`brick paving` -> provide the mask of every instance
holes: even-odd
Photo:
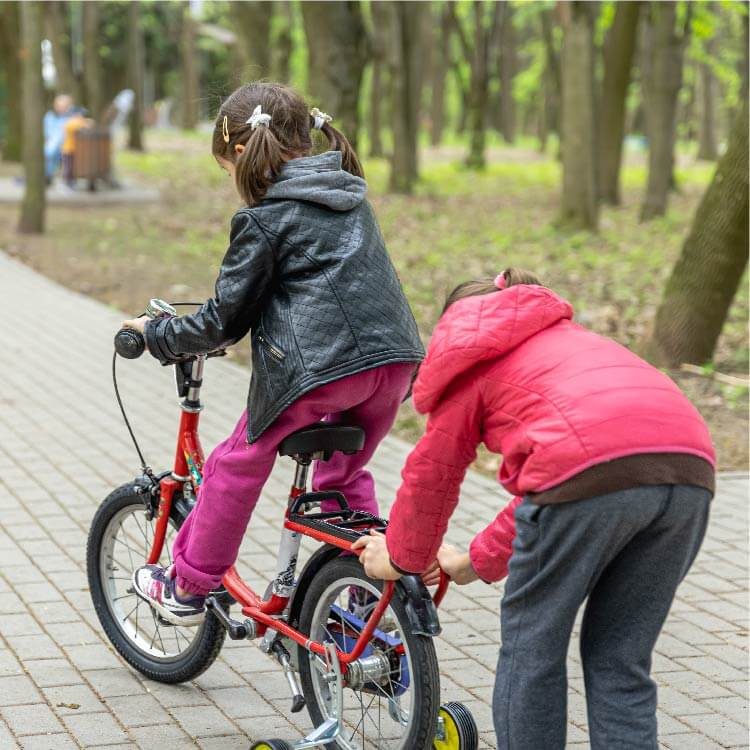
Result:
[[[276,735],[292,740],[310,728],[306,713],[291,715],[282,672],[251,643],[228,642],[213,667],[191,684],[170,686],[146,680],[123,663],[102,635],[87,590],[84,559],[87,529],[98,503],[112,488],[129,480],[138,466],[114,401],[110,379],[111,337],[122,316],[94,301],[65,290],[0,253],[0,296],[4,301],[1,329],[7,365],[0,399],[0,748],[162,747],[247,748],[252,740]],[[721,476],[707,538],[692,571],[680,589],[654,658],[654,673],[660,688],[660,742],[670,750],[748,747],[748,476],[738,474]],[[463,700],[475,714],[484,748],[493,746],[490,699],[498,646],[498,604],[502,588],[477,584],[450,591],[442,610],[443,636],[436,641],[441,667],[443,700]],[[177,420],[171,370],[145,358],[120,364],[121,390],[149,461],[156,467],[169,466]],[[291,463],[280,460],[257,510],[242,553],[242,574],[258,585],[270,575]],[[229,432],[244,403],[247,372],[229,361],[211,361],[207,367],[202,437],[208,449]],[[463,545],[502,502],[497,485],[472,472],[449,533],[450,541]],[[570,648],[569,748],[587,748],[585,705],[577,648]],[[392,497],[408,444],[389,437],[372,463],[383,499]]]

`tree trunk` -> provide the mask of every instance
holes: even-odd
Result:
[[[473,45],[470,44],[455,12],[453,4],[449,5],[452,23],[460,40],[462,50],[471,63],[470,83],[468,92],[467,121],[470,132],[470,147],[466,162],[467,167],[482,170],[485,166],[485,144],[488,119],[489,85],[489,53],[492,40],[496,37],[499,26],[501,11],[505,9],[506,3],[486,3],[482,0],[473,0]],[[489,8],[491,15],[489,26],[486,20],[486,12]]]
[[[189,4],[185,3],[182,7],[183,13],[182,18],[180,48],[182,60],[182,79],[181,126],[187,130],[192,130],[197,127],[199,115],[198,110],[199,84],[199,75],[198,71],[195,21],[191,14]]]
[[[349,0],[341,2],[303,2],[301,6],[308,49],[309,60],[308,65],[309,76],[308,89],[313,98],[313,104],[336,117],[336,125],[356,148],[360,121],[359,114],[359,100],[362,77],[367,58],[367,39],[360,3]]]
[[[748,99],[749,94],[750,58],[750,17],[746,14],[740,18],[742,23],[741,53],[738,57],[738,61],[740,85],[739,109]]]
[[[369,129],[370,141],[370,156],[376,158],[380,158],[384,156],[384,152],[381,133],[381,108],[384,88],[382,80],[384,64],[381,59],[373,59],[373,64],[370,94],[370,125]]]
[[[604,51],[604,74],[599,121],[599,174],[598,187],[600,200],[611,205],[619,205],[620,201],[619,177],[622,157],[622,148],[625,125],[626,103],[631,74],[632,63],[636,42],[638,19],[641,4],[637,2],[624,2],[616,5],[614,20],[606,39]]]
[[[29,0],[20,4],[21,45],[19,50],[22,72],[22,107],[24,128],[23,151],[23,159],[25,174],[25,187],[18,230],[23,233],[42,233],[44,229],[45,207],[45,179],[43,125],[44,103],[44,90],[41,65],[42,11],[40,3]]]
[[[387,75],[387,63],[388,33],[390,25],[390,11],[387,5],[381,2],[371,3],[372,23],[373,30],[371,36],[372,77],[370,92],[370,105],[369,109],[370,119],[369,129],[370,147],[370,157],[384,157],[384,150],[382,140],[382,133],[383,107],[386,88],[384,84],[384,79]]]
[[[99,3],[94,0],[83,3],[83,66],[85,101],[90,117],[98,121],[104,110],[102,95],[101,78],[100,38],[99,15]]]
[[[487,122],[488,86],[489,75],[488,70],[488,34],[484,27],[484,0],[473,0],[474,34],[473,55],[471,61],[471,76],[468,121],[470,132],[470,149],[466,161],[468,167],[476,169],[482,169],[486,166],[485,153],[486,128]],[[503,7],[498,2],[495,7]]]
[[[21,160],[22,142],[22,116],[21,107],[16,104],[21,101],[21,64],[19,54],[19,39],[20,35],[19,8],[20,2],[2,2],[0,6],[0,70],[4,71],[4,77],[6,88],[6,94],[7,128],[3,145],[3,160],[17,162]]]
[[[516,108],[513,90],[513,83],[517,67],[516,35],[513,23],[513,8],[506,0],[503,4],[503,13],[500,37],[500,83],[499,109],[500,131],[505,142],[511,144],[515,141],[516,125]]]
[[[736,118],[725,153],[720,160],[715,174],[696,212],[691,229],[666,287],[663,299],[656,316],[653,334],[644,347],[645,355],[659,365],[674,365],[685,362],[701,365],[711,360],[727,314],[748,261],[749,227],[748,202],[748,105],[745,99],[742,110]]]
[[[591,3],[576,1],[560,5],[564,34],[562,58],[562,161],[563,173],[561,223],[572,227],[596,230],[598,225],[598,206],[596,186],[595,149],[596,140],[594,108],[593,14]]]
[[[128,8],[128,74],[129,84],[135,94],[132,109],[129,120],[129,135],[128,148],[139,151],[144,151],[143,134],[144,85],[144,68],[143,31],[140,16],[140,8],[138,0],[130,0]]]
[[[76,103],[80,103],[80,84],[73,73],[71,61],[71,41],[68,20],[69,11],[68,4],[55,0],[45,3],[44,10],[44,19],[46,32],[52,43],[52,53],[57,75],[56,88],[58,93],[65,93],[71,95]]]
[[[682,69],[684,49],[689,28],[691,5],[687,4],[687,19],[683,32],[679,33],[676,28],[677,3],[671,0],[650,3],[648,22],[653,28],[652,58],[649,65],[650,75],[643,77],[645,109],[649,142],[649,166],[647,190],[641,213],[641,221],[665,214],[670,187],[673,182],[675,131],[678,96],[682,83]]]
[[[242,72],[241,78],[245,81],[269,78],[271,69],[270,38],[271,18],[274,4],[269,2],[260,2],[253,0],[243,0],[230,3],[230,8],[238,33],[238,41]]]
[[[547,132],[556,132],[560,141],[562,137],[560,109],[562,84],[562,77],[560,57],[555,47],[553,32],[553,21],[551,11],[546,9],[541,11],[540,17],[545,49],[545,100],[544,104],[545,120],[545,143]]]
[[[435,32],[438,39],[437,52],[433,61],[432,74],[431,109],[431,125],[430,138],[432,146],[437,146],[441,143],[444,128],[445,114],[445,85],[450,56],[451,20],[445,3],[439,10],[439,29]]]
[[[293,52],[293,40],[292,36],[293,22],[293,11],[291,2],[287,0],[279,0],[274,5],[278,15],[283,21],[281,29],[278,33],[272,51],[271,60],[274,80],[284,83],[288,83],[290,78],[290,62]]]
[[[392,15],[393,27],[390,61],[393,101],[391,109],[392,113],[394,146],[391,163],[390,190],[401,193],[411,193],[418,178],[418,125],[420,82],[420,42],[421,32],[420,15],[423,5],[419,2],[389,2]]]
[[[715,104],[715,78],[709,65],[705,61],[699,65],[700,85],[700,111],[698,159],[714,161],[718,156],[714,124],[715,120],[714,114]],[[706,51],[709,55],[713,55],[715,47],[714,39],[707,40]]]
[[[474,47],[470,44],[456,13],[456,3],[448,1],[445,5],[449,18],[451,30],[455,33],[460,45],[460,53],[456,56],[452,56],[450,62],[461,97],[461,109],[456,131],[463,136],[469,123],[472,104],[472,84],[470,71],[470,80],[466,82],[463,76],[461,62],[466,61],[470,62],[474,60],[475,52]]]

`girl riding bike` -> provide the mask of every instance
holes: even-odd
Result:
[[[252,330],[252,373],[247,406],[231,435],[206,460],[198,503],[181,528],[173,546],[174,564],[167,569],[149,564],[138,569],[132,577],[136,591],[170,624],[197,625],[205,618],[205,598],[235,561],[245,530],[282,440],[296,430],[324,419],[359,424],[367,433],[363,451],[350,456],[340,453],[316,466],[313,489],[337,489],[345,494],[351,507],[377,515],[374,482],[364,467],[391,426],[423,352],[416,325],[384,245],[373,210],[366,199],[366,185],[358,158],[345,137],[330,124],[330,116],[309,108],[295,91],[277,83],[254,83],[240,87],[221,106],[213,130],[212,155],[231,176],[245,205],[232,218],[229,246],[216,281],[215,294],[195,314],[151,320],[142,317],[123,324],[144,333],[149,352],[165,365],[191,354],[201,354],[233,344]],[[313,129],[324,133],[332,150],[311,156]]]

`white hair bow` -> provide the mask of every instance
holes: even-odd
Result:
[[[253,131],[260,125],[268,127],[270,124],[272,119],[270,114],[264,113],[263,114],[261,105],[257,105],[252,114],[246,121],[246,124],[250,124]]]
[[[310,115],[314,118],[314,122],[313,127],[315,129],[321,130],[325,123],[332,121],[333,117],[315,107],[310,111]]]

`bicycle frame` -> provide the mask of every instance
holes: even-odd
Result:
[[[306,649],[324,658],[328,658],[328,650],[325,644],[312,640],[281,619],[294,590],[294,576],[301,536],[307,536],[351,553],[351,543],[335,536],[290,521],[288,511],[285,515],[276,576],[271,585],[271,596],[265,600],[245,583],[233,566],[224,577],[222,583],[231,596],[240,604],[243,614],[256,623],[255,636],[262,636],[270,630],[292,640]],[[153,543],[147,559],[148,564],[155,564],[161,556],[175,493],[192,481],[198,492],[202,474],[204,456],[198,433],[201,406],[200,393],[205,357],[201,356],[193,362],[185,399],[180,403],[181,413],[174,464],[171,474],[161,480],[159,502]],[[393,581],[386,581],[379,601],[351,651],[347,653],[336,648],[339,664],[343,667],[358,659],[364,651],[393,597],[395,585]],[[290,503],[306,492],[309,466],[298,463],[294,481],[289,496]],[[450,579],[442,572],[439,586],[433,598],[436,606],[443,600]]]

